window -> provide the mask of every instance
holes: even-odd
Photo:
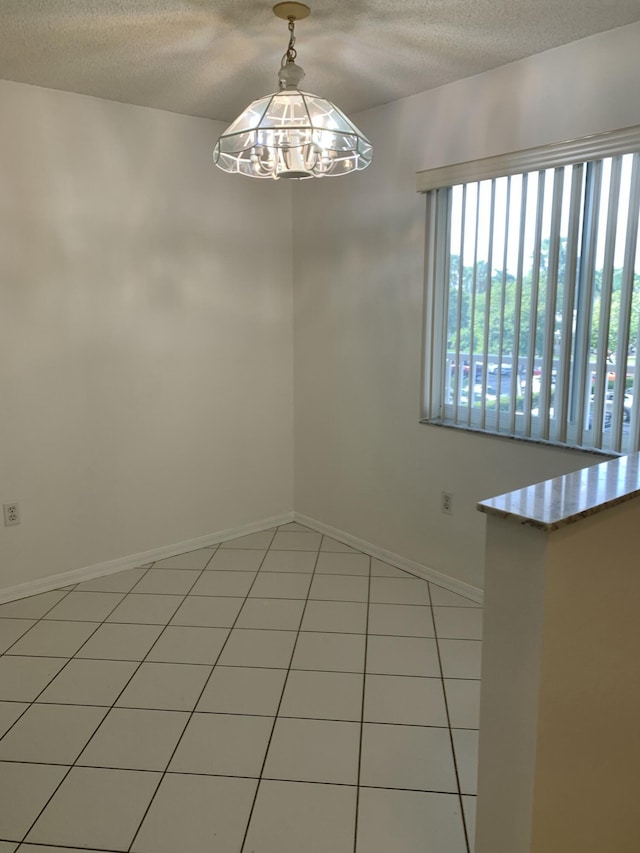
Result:
[[[419,188],[427,191],[427,306],[425,332],[424,420],[495,433],[617,453],[640,450],[640,377],[636,388],[636,359],[640,343],[640,152],[640,127],[587,140],[419,174]]]

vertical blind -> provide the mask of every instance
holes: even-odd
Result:
[[[427,200],[425,370],[424,419],[470,428],[616,453],[640,449],[640,394],[636,392],[636,360],[640,346],[640,153],[628,153],[517,172],[428,189]]]

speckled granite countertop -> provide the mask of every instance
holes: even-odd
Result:
[[[618,504],[640,496],[640,453],[634,453],[579,470],[566,475],[482,501],[476,506],[479,511],[551,531]]]

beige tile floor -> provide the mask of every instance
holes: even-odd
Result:
[[[67,851],[157,853],[467,853],[473,850],[482,611],[472,602],[294,523],[140,567],[0,606],[0,853],[63,853]]]

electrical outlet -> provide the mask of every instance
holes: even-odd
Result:
[[[20,511],[18,502],[3,503],[4,525],[8,526],[20,524]]]
[[[443,491],[441,493],[441,509],[442,513],[452,515],[453,513],[453,494],[449,492]]]

